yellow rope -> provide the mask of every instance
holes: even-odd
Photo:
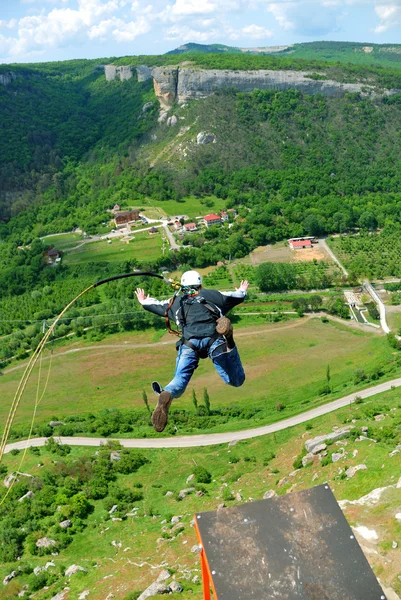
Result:
[[[31,422],[28,438],[20,461],[17,469],[16,470],[16,474],[21,471],[23,463],[24,463],[32,434],[36,416],[37,408],[44,396],[47,389],[50,377],[51,368],[53,355],[53,352],[51,352],[48,371],[44,389],[39,399],[41,375],[42,367],[42,355],[40,354],[38,379],[34,409],[32,417]],[[11,482],[9,487],[3,497],[0,501],[0,506],[4,503],[11,491],[14,485],[18,481],[16,476]]]
[[[94,287],[94,284],[92,284],[72,300],[55,319],[55,320],[39,343],[33,354],[28,362],[13,399],[7,418],[0,445],[0,464],[2,460],[16,412],[25,389],[33,369],[34,368],[41,353],[59,321],[67,311],[77,300]],[[37,404],[42,400],[44,393],[43,393],[41,398]],[[34,414],[36,414],[37,405],[36,405]]]

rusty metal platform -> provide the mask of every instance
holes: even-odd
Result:
[[[195,514],[195,526],[202,549],[201,559],[204,599],[210,600],[210,587],[216,600],[387,600],[337,502],[328,485],[322,485],[308,490],[211,512]]]

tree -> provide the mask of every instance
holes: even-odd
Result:
[[[331,384],[330,386],[331,376],[330,369],[330,365],[328,364],[326,368],[326,379],[328,388],[331,390]]]
[[[196,411],[198,412],[198,404],[196,394],[194,388],[192,391],[192,401]]]
[[[210,400],[207,388],[204,388],[203,396],[203,400],[205,407],[207,416],[211,414],[210,404]]]
[[[151,414],[151,410],[149,406],[147,394],[145,390],[143,390],[142,393],[142,398],[145,405],[149,413],[150,414]]]

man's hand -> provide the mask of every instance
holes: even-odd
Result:
[[[246,280],[242,280],[240,286],[237,290],[238,291],[246,292],[249,286],[249,282]]]
[[[135,292],[136,296],[138,300],[141,304],[147,299],[149,299],[149,293],[146,297],[144,290],[140,288],[137,288]]]

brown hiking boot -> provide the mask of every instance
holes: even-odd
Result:
[[[167,424],[168,420],[168,412],[172,401],[172,397],[169,391],[162,391],[159,396],[158,403],[152,415],[152,424],[154,428],[157,432],[162,432],[165,428]]]

